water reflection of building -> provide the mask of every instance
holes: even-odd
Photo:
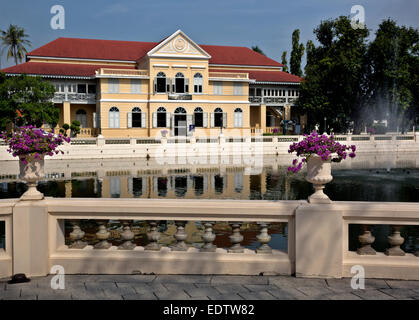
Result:
[[[65,197],[75,197],[81,194],[85,196],[117,198],[157,198],[161,197],[170,198],[219,198],[242,199],[279,199],[283,193],[287,194],[291,191],[290,178],[268,166],[258,175],[247,175],[244,167],[232,167],[222,170],[215,168],[199,168],[194,172],[182,170],[167,170],[172,174],[165,174],[161,171],[145,173],[139,170],[137,175],[133,176],[130,172],[118,172],[110,171],[105,173],[102,178],[78,180],[65,180]],[[292,194],[286,197],[292,199]]]

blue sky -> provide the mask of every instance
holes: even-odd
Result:
[[[301,34],[301,39],[304,43],[309,39],[314,39],[313,30],[322,20],[350,14],[351,6],[356,5],[364,6],[367,27],[374,32],[381,21],[389,17],[394,19],[400,24],[419,28],[419,0],[372,0],[368,1],[354,0],[314,0],[310,1],[294,0],[164,0],[124,0],[120,1],[98,0],[38,0],[20,0],[8,1],[2,0],[0,7],[0,29],[5,30],[11,23],[25,28],[30,37],[33,49],[59,37],[70,37],[142,41],[160,41],[180,28],[198,44],[209,44],[247,46],[258,45],[270,57],[279,61],[283,50],[290,52],[292,31],[299,27]],[[65,7],[65,30],[52,30],[49,22],[53,16],[50,12],[51,6],[58,4]],[[13,65],[13,61],[2,55],[1,67]]]

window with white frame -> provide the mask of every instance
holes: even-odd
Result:
[[[110,192],[111,199],[112,198],[119,198],[121,194],[121,184],[120,177],[111,177],[109,178],[109,182],[110,188],[109,186]]]
[[[77,85],[75,84],[68,84],[67,87],[67,91],[70,93],[77,93]]]
[[[243,173],[241,172],[236,172],[234,175],[234,184],[235,192],[240,193],[243,189]]]
[[[201,74],[200,73],[196,73],[194,76],[194,93],[202,93],[203,91],[203,78]]]
[[[109,111],[109,128],[120,128],[120,113],[118,108],[116,107],[112,107]]]
[[[241,95],[243,94],[243,90],[242,83],[240,82],[234,82],[233,89],[233,95]]]
[[[55,83],[55,89],[57,93],[63,93],[66,91],[64,90],[65,88],[64,84],[59,83]]]
[[[108,79],[108,93],[119,93],[119,79]]]
[[[218,81],[215,81],[214,83],[213,81],[214,95],[222,95],[223,93],[223,86],[222,82]]]
[[[135,94],[136,93],[141,93],[141,80],[137,79],[131,79],[130,87],[131,91],[131,93]]]
[[[241,108],[236,108],[234,111],[234,127],[242,127],[243,125],[243,113]]]

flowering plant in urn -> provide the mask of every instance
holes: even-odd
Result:
[[[315,193],[309,197],[309,202],[314,203],[331,203],[330,199],[323,193],[324,185],[332,180],[333,178],[331,174],[331,162],[340,162],[348,157],[355,158],[356,145],[346,146],[336,141],[334,136],[320,135],[314,130],[310,135],[306,134],[304,139],[300,142],[291,144],[288,151],[290,153],[296,152],[297,156],[302,159],[293,159],[292,166],[288,167],[288,173],[296,173],[302,169],[303,164],[307,163],[307,175],[306,180],[313,184],[315,188]]]
[[[30,125],[28,126],[22,126],[10,135],[5,132],[0,133],[0,137],[5,140],[9,147],[7,151],[15,157],[19,157],[20,178],[28,182],[29,189],[22,197],[23,200],[30,200],[43,199],[43,194],[36,190],[37,181],[43,178],[44,172],[44,156],[47,155],[52,156],[56,154],[64,152],[56,149],[65,142],[70,142],[70,138],[65,137],[61,134],[48,133],[43,130]]]

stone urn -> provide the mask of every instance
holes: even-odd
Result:
[[[22,160],[24,156],[19,156],[20,179],[26,181],[28,186],[28,190],[21,196],[20,200],[41,200],[45,197],[42,193],[37,190],[37,184],[39,180],[43,179],[44,175],[44,155],[40,155],[39,158],[34,158],[30,161],[25,164]]]
[[[314,185],[315,192],[307,198],[310,203],[331,203],[330,199],[323,191],[325,184],[330,182],[334,178],[331,174],[331,160],[324,161],[320,156],[315,154],[310,156],[307,162],[307,173],[306,180]]]

